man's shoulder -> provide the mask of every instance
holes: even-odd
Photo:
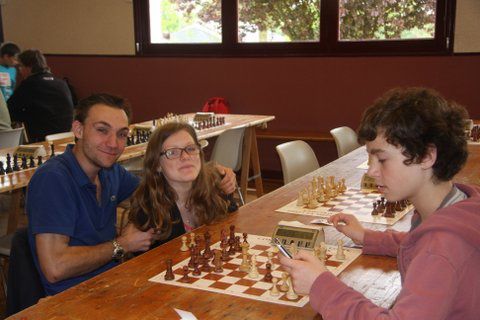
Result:
[[[47,161],[37,169],[32,177],[33,182],[38,179],[54,179],[56,180],[64,178],[69,178],[71,175],[71,171],[68,162],[63,155],[59,155]]]

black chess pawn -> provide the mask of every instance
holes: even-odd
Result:
[[[29,166],[30,168],[34,168],[35,166],[34,158],[32,154],[29,158],[30,162],[29,160]]]
[[[375,202],[373,202],[373,211],[372,209],[371,215],[375,215],[374,216],[379,214],[379,213],[377,209],[377,203]]]
[[[5,171],[7,173],[12,173],[13,171],[11,166],[11,162],[10,157],[11,156],[7,155],[7,165]]]
[[[24,170],[28,168],[27,162],[27,158],[24,154],[21,159],[22,161],[21,166],[22,170]]]
[[[51,153],[50,158],[56,157],[55,156],[55,147],[53,143],[50,145],[51,149]]]
[[[13,171],[20,171],[20,167],[18,165],[18,156],[15,154],[13,157]]]
[[[43,161],[42,160],[42,156],[39,155],[37,158],[37,166],[38,166],[42,165]]]
[[[0,162],[0,175],[5,175],[4,163],[1,161]]]

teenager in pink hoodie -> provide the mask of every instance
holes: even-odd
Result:
[[[412,226],[410,232],[398,232],[390,230],[385,232],[366,230],[353,215],[337,214],[330,219],[338,230],[363,247],[363,253],[397,257],[403,287],[390,310],[379,307],[357,292],[340,281],[309,253],[302,251],[291,259],[280,257],[281,263],[292,275],[294,287],[298,292],[310,294],[310,305],[326,319],[423,319],[427,320],[444,319],[480,319],[480,188],[473,186],[454,184],[451,179],[463,166],[467,158],[467,149],[464,130],[464,119],[468,118],[464,108],[447,102],[436,92],[422,88],[395,89],[387,93],[366,110],[358,131],[360,141],[365,143],[370,159],[368,174],[375,179],[379,190],[390,201],[409,199],[416,209],[412,219]]]

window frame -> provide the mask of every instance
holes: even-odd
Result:
[[[149,28],[150,20],[148,0],[134,0],[135,51],[137,56],[195,57],[222,57],[295,56],[362,56],[417,55],[442,55],[453,54],[453,35],[456,0],[437,0],[435,35],[435,39],[405,40],[342,41],[337,41],[339,31],[338,24],[339,0],[321,0],[320,35],[320,42],[258,43],[237,43],[237,0],[222,0],[222,43],[208,44],[151,44]]]

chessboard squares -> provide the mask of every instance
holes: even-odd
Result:
[[[202,273],[202,279],[212,280],[217,281],[221,279],[225,281],[223,282],[229,282],[224,280],[225,279],[229,280],[228,279],[230,278],[223,275],[220,273],[215,273],[211,272],[213,273]],[[234,283],[236,281],[234,281],[230,283]]]

